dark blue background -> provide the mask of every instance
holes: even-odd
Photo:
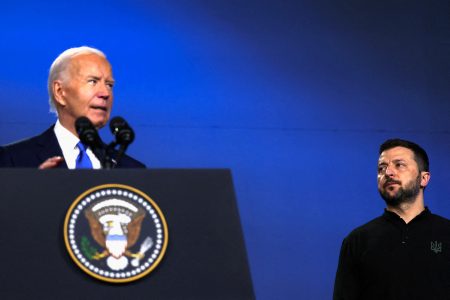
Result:
[[[116,1],[84,0],[74,1],[3,1],[0,5],[0,145],[39,133],[54,122],[54,116],[48,113],[46,83],[49,66],[59,53],[70,47],[88,45],[104,50],[112,64],[116,81],[114,115],[124,116],[136,130],[137,140],[128,151],[152,168],[231,168],[233,175],[257,299],[330,299],[341,241],[351,229],[381,214],[384,206],[376,190],[377,147],[387,138],[400,137],[416,141],[427,150],[431,159],[432,180],[424,198],[433,212],[450,218],[450,174],[450,87],[450,5],[448,1],[382,1],[207,0],[151,1],[138,0]],[[104,129],[104,140],[111,141],[111,135]]]

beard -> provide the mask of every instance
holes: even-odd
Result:
[[[420,191],[420,183],[421,179],[419,174],[415,180],[412,180],[403,187],[400,187],[396,193],[392,195],[388,194],[384,186],[380,189],[379,187],[379,192],[381,196],[384,200],[388,206],[398,207],[400,204],[407,203],[414,203]],[[388,180],[385,184],[391,181]]]

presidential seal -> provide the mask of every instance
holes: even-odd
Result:
[[[76,199],[68,210],[64,224],[64,236],[65,244],[70,256],[83,271],[96,278],[107,282],[118,283],[130,282],[139,279],[153,271],[161,261],[167,248],[168,238],[168,231],[165,219],[161,211],[154,201],[144,193],[132,187],[118,184],[108,184],[95,187],[85,192]]]

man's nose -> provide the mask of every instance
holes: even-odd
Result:
[[[107,100],[111,97],[112,93],[111,87],[107,84],[103,82],[102,83],[98,85],[98,97],[102,98],[103,99]]]
[[[389,164],[386,168],[385,173],[386,176],[390,177],[394,175],[395,175],[395,173],[393,169]]]

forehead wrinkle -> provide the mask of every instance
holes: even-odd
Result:
[[[392,162],[392,163],[401,162],[407,162],[407,160],[403,158],[396,158],[398,159],[384,160],[380,159],[378,163],[380,165],[386,165]]]

